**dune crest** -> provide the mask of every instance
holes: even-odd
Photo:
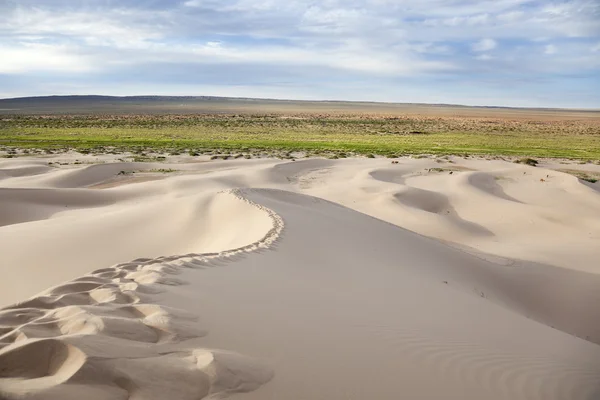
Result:
[[[259,361],[231,352],[190,347],[185,341],[205,336],[208,332],[199,326],[196,316],[184,311],[154,304],[151,299],[170,285],[185,285],[185,281],[175,278],[184,269],[203,269],[217,266],[256,250],[272,246],[283,230],[283,220],[272,211],[243,197],[239,191],[232,190],[228,193],[266,213],[274,224],[261,240],[232,250],[209,254],[192,254],[136,260],[100,270],[48,290],[28,300],[0,310],[0,399],[63,400],[86,398],[94,400],[131,399],[147,400],[171,398],[195,400],[203,398],[221,398],[233,393],[255,390],[272,378],[273,372]]]
[[[599,183],[584,183],[575,177],[551,169],[564,166],[541,163],[536,168],[499,160],[424,157],[394,161],[379,159],[236,160],[192,163],[189,156],[160,166],[172,171],[155,180],[144,180],[150,164],[135,172],[142,180],[122,180],[123,163],[95,168],[66,165],[67,157],[57,168],[21,171],[21,176],[0,178],[0,219],[13,224],[0,226],[0,277],[7,277],[0,299],[5,305],[53,286],[33,297],[0,311],[0,396],[1,400],[211,399],[232,395],[247,400],[294,398],[321,400],[341,399],[550,400],[596,400],[600,395],[600,308],[600,275],[597,266],[600,208]],[[1,164],[12,168],[33,162],[19,160]],[[600,171],[600,166],[584,165],[579,168]]]

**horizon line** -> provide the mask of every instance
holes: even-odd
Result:
[[[327,99],[315,100],[280,98],[270,98],[235,96],[197,95],[153,95],[149,94],[127,95],[78,94],[60,95],[21,96],[16,97],[0,98],[0,101],[35,99],[72,98],[78,97],[126,99],[131,98],[172,98],[170,99],[183,98],[199,99],[206,98],[219,99],[242,100],[274,101],[285,102],[324,103],[340,103],[363,104],[400,105],[412,105],[431,106],[454,107],[485,108],[491,108],[551,111],[556,110],[594,112],[600,112],[600,108],[554,107],[537,107],[515,106],[493,105],[475,105],[452,103],[393,102],[380,101]]]

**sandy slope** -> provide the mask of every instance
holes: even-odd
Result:
[[[556,170],[566,167],[553,162],[534,168],[505,161],[450,159],[400,159],[398,165],[384,159],[278,161],[264,160],[161,164],[107,164],[49,167],[45,159],[19,159],[0,162],[0,305],[21,302],[0,310],[0,398],[15,399],[193,399],[233,395],[249,399],[398,399],[595,399],[600,397],[600,273],[597,262],[600,251],[600,185],[585,183]],[[170,174],[139,171],[167,167],[179,170]]]

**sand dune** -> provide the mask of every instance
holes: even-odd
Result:
[[[185,341],[205,336],[206,332],[193,323],[198,319],[189,313],[146,302],[163,290],[161,286],[180,286],[186,282],[176,278],[183,268],[201,269],[214,266],[221,262],[270,245],[278,238],[283,223],[275,214],[259,206],[252,206],[270,220],[270,227],[260,240],[235,249],[213,254],[194,254],[138,260],[95,271],[85,276],[50,289],[30,299],[6,308],[0,312],[0,395],[7,399],[65,399],[85,397],[95,399],[163,399],[169,396],[184,399],[215,398],[226,394],[254,390],[271,379],[272,373],[269,368],[249,358],[230,352],[192,348]]]
[[[345,160],[328,169],[327,175],[318,175],[322,168],[314,167],[307,172],[299,171],[294,178],[298,183],[296,190],[330,200],[425,235],[494,255],[532,261],[595,273],[599,272],[595,259],[598,255],[597,244],[600,239],[600,185],[588,183],[554,169],[560,169],[563,165],[547,163],[536,168],[502,161],[453,159],[451,163],[444,160],[418,159],[414,160],[404,159],[397,165],[373,165],[372,160]]]
[[[399,394],[413,398],[490,399],[592,399],[598,395],[598,346],[525,318],[544,318],[543,312],[526,299],[517,299],[510,309],[501,301],[519,287],[509,280],[513,268],[496,271],[497,266],[419,236],[330,203],[285,192],[253,191],[248,194],[252,200],[276,210],[286,222],[285,232],[275,251],[250,256],[235,268],[224,268],[205,275],[189,275],[191,287],[200,288],[203,313],[211,325],[224,327],[207,338],[210,344],[236,343],[235,351],[266,354],[275,361],[275,380],[248,398],[277,398],[294,392],[300,398],[398,398]],[[245,282],[232,299],[218,296],[233,279]],[[246,323],[248,335],[232,335],[230,319],[235,316]],[[181,288],[181,295],[172,299],[173,306],[193,295],[187,288]],[[597,316],[581,312],[580,320],[597,321]],[[593,304],[598,297],[579,293]],[[532,276],[527,287],[534,291],[536,279]],[[216,298],[220,299],[218,308],[209,304]],[[470,274],[479,268],[485,271],[476,276]],[[289,338],[296,338],[291,347]]]
[[[0,189],[4,195],[0,202],[7,213],[1,222],[14,224],[0,228],[0,242],[3,246],[0,273],[7,277],[13,275],[15,266],[19,264],[19,279],[3,288],[0,298],[3,302],[14,302],[43,289],[93,270],[123,261],[145,256],[155,257],[172,254],[184,254],[198,250],[212,252],[234,248],[257,239],[269,228],[269,220],[254,208],[223,194],[194,193],[175,195],[167,191],[147,193],[124,189],[109,192],[77,189]]]
[[[597,263],[600,234],[600,187],[555,170],[565,166],[547,162],[535,168],[498,160],[405,158],[395,165],[384,159],[310,160],[295,161],[261,160],[158,164],[177,171],[170,174],[154,174],[155,165],[114,163],[47,167],[48,160],[25,159],[0,163],[0,248],[1,257],[0,312],[0,399],[191,399],[228,397],[251,399],[495,399],[592,400],[600,397],[600,273]],[[136,181],[118,174],[124,170],[136,173]]]

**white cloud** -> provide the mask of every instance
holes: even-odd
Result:
[[[424,21],[425,25],[434,26],[462,27],[467,26],[484,26],[489,23],[490,18],[489,14],[477,14],[479,15],[461,16],[457,16],[448,18],[438,19],[428,19]]]
[[[570,5],[565,3],[559,4],[561,3],[555,3],[544,6],[542,9],[542,12],[548,14],[555,16],[561,16],[568,15],[570,11]]]
[[[511,23],[518,21],[523,19],[526,15],[523,11],[519,10],[514,10],[516,11],[511,11],[499,14],[498,14],[497,18],[499,21]]]
[[[260,64],[284,66],[311,66],[322,67],[381,75],[407,75],[454,69],[453,65],[447,62],[421,60],[413,58],[409,55],[389,54],[381,54],[376,51],[364,51],[358,52],[350,45],[333,50],[293,48],[278,46],[261,47],[256,49],[238,46],[228,45],[221,43],[217,46],[209,43],[192,49],[182,46],[176,46],[169,49],[170,54],[169,58],[193,63],[228,64]],[[153,61],[161,61],[163,52],[162,50],[153,55],[146,54],[147,59]],[[137,62],[144,59],[144,55],[133,58]]]
[[[367,26],[365,21],[368,17],[358,10],[352,9],[324,9],[318,6],[310,6],[303,15],[301,25],[302,29],[313,32],[332,33],[347,33],[352,34],[353,31],[362,29]]]
[[[135,13],[130,10],[114,9],[98,14],[86,11],[63,11],[59,12],[38,8],[31,9],[18,7],[6,22],[3,28],[15,35],[26,35],[30,37],[52,38],[71,39],[82,41],[92,46],[137,47],[143,46],[146,41],[163,38],[160,27],[153,24],[151,18],[145,19],[144,13]],[[155,17],[161,13],[153,13]]]
[[[447,45],[439,45],[432,42],[418,42],[416,43],[412,43],[408,44],[407,48],[417,53],[428,54],[434,54],[443,55],[452,54],[452,48]]]
[[[93,79],[94,74],[107,80],[126,71],[142,71],[141,77],[153,74],[152,68],[165,73],[158,79],[184,79],[175,70],[190,71],[194,69],[214,71],[213,82],[251,87],[262,79],[261,72],[280,74],[282,84],[312,81],[314,75],[325,77],[322,81],[338,82],[340,92],[353,79],[378,81],[400,88],[409,80],[396,78],[409,76],[417,81],[426,73],[430,79],[440,72],[452,82],[467,82],[475,74],[490,79],[500,76],[517,76],[521,79],[554,79],[549,74],[575,75],[600,70],[600,2],[593,0],[576,0],[549,2],[538,0],[322,0],[179,0],[76,2],[65,0],[29,0],[0,6],[0,85],[3,73],[19,74],[26,79],[40,71],[81,73],[78,79]],[[257,71],[253,78],[245,78],[248,70]],[[561,57],[544,56],[559,51]]]
[[[557,53],[557,51],[558,51],[556,46],[552,44],[549,44],[544,47],[544,54],[548,55],[552,55]]]
[[[9,74],[21,74],[29,72],[44,71],[67,72],[87,72],[94,69],[94,62],[90,58],[73,54],[67,46],[61,45],[48,45],[32,43],[24,43],[18,46],[0,46],[0,54],[2,54],[2,58],[0,58],[0,73]]]
[[[495,49],[497,47],[497,43],[494,39],[484,38],[477,42],[472,45],[472,50],[476,52],[483,52]]]

